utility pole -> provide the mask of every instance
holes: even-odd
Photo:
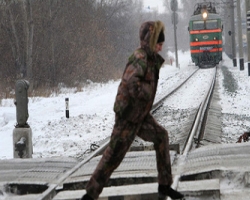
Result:
[[[248,55],[248,76],[250,76],[250,0],[246,0],[245,4],[246,10],[247,27],[247,39]]]
[[[223,27],[223,28],[225,39],[223,40],[227,41],[231,41],[232,37],[232,32],[231,21],[228,19],[231,19],[230,5],[231,6],[228,2],[230,0],[226,0],[228,1],[224,4],[224,9],[223,18],[224,16],[223,22],[224,20]],[[232,43],[230,42],[224,42],[224,51],[232,60],[233,58],[232,47]]]
[[[235,6],[234,5],[234,0],[227,0],[225,4],[224,5],[224,19],[223,28],[225,39],[224,39],[226,42],[224,42],[225,52],[232,60],[233,62],[233,66],[236,67],[237,65],[236,57],[235,42],[235,19],[234,10]],[[228,40],[230,42],[227,42]]]
[[[176,34],[177,28],[177,17],[175,16],[178,16],[176,12],[174,10],[174,17],[175,15],[174,20],[174,35],[175,45],[175,49],[176,63],[176,67],[178,68],[179,67],[178,56],[177,40],[177,32]]]
[[[238,40],[239,56],[240,70],[244,70],[244,65],[243,50],[242,34],[242,26],[241,13],[240,0],[237,0],[237,15],[238,31]]]
[[[237,65],[236,54],[235,35],[235,21],[234,8],[235,8],[234,4],[234,0],[231,0],[230,8],[231,18],[231,33],[232,49],[233,65],[235,68]]]
[[[177,35],[176,35],[177,33],[176,32],[178,20],[178,16],[177,12],[176,12],[178,8],[178,4],[177,0],[171,0],[171,10],[173,11],[172,16],[172,22],[174,26],[174,33],[175,49],[176,65],[177,68],[179,68],[178,58],[177,45]]]

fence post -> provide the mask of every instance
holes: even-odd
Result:
[[[69,118],[69,98],[65,98],[66,114],[66,118]]]

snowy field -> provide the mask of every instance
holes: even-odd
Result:
[[[33,158],[61,156],[81,157],[86,150],[88,150],[91,144],[104,139],[108,136],[110,136],[114,122],[113,106],[119,82],[111,80],[106,84],[96,83],[90,83],[79,92],[77,92],[73,89],[63,89],[60,95],[52,95],[48,98],[38,97],[29,97],[29,116],[28,123],[32,129],[33,139]],[[223,134],[223,142],[228,143],[235,143],[240,135],[245,131],[250,130],[250,82],[246,63],[244,71],[240,71],[238,67],[233,67],[232,61],[224,55],[224,60],[222,63],[222,67],[219,71],[220,94],[223,118],[222,120]],[[0,159],[9,159],[13,158],[12,134],[16,123],[16,110],[12,99],[4,99],[0,101]],[[179,58],[180,68],[176,68],[174,62],[172,66],[166,64],[161,70],[157,94],[158,98],[166,88],[170,90],[178,82],[190,74],[196,67],[191,64],[189,52],[178,52]],[[69,118],[65,118],[65,98],[69,98]],[[229,73],[233,76],[229,80],[223,76]],[[165,81],[169,81],[168,86],[163,85]],[[173,102],[170,106],[179,106]]]

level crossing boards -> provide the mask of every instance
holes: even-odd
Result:
[[[229,197],[228,190],[221,190],[221,178],[222,173],[241,173],[243,182],[243,193],[241,194],[237,191],[233,191],[233,196],[239,198],[242,194],[246,194],[250,183],[250,158],[249,160],[250,143],[237,143],[233,144],[217,144],[208,146],[191,151],[181,165],[177,165],[178,161],[173,163],[173,174],[175,175],[180,174],[182,178],[179,183],[178,190],[190,196],[200,195],[204,193],[204,195],[214,193],[221,197],[221,199],[225,199]],[[113,174],[113,178],[122,178],[127,177],[140,178],[153,175],[149,173],[151,169],[154,172],[156,177],[157,174],[153,160],[154,156],[154,152],[134,152],[132,153],[128,153],[124,160],[124,166],[121,165]],[[131,190],[134,195],[125,193],[126,189],[125,184],[118,186],[106,187],[100,199],[104,199],[109,197],[113,197],[118,194],[123,195],[124,199],[130,195],[134,196],[138,199],[143,199],[145,198],[140,196],[142,191],[138,188],[146,188],[150,184],[154,191],[150,191],[150,195],[157,195],[157,178],[154,183],[136,183],[133,186],[129,185],[135,190]],[[72,184],[84,179],[87,181],[92,173],[87,170],[84,175],[83,171],[79,170],[65,181],[65,184]],[[60,193],[53,199],[61,199],[64,195],[79,197],[85,193],[85,191],[81,189],[76,191],[66,190],[61,194]],[[151,161],[147,163],[141,162],[140,158],[145,157]],[[181,159],[181,155],[176,155],[175,160],[178,156],[178,160]],[[130,162],[130,167],[124,167]],[[140,165],[139,169],[135,162]],[[91,165],[89,162],[89,169],[91,169]],[[99,163],[97,159],[95,164]],[[194,181],[191,177],[195,177]],[[197,188],[193,186],[197,184]]]
[[[188,195],[205,193],[208,191],[218,193],[225,198],[230,197],[228,190],[222,190],[220,184],[222,182],[222,173],[230,172],[231,173],[239,173],[242,177],[242,194],[237,190],[232,192],[234,197],[238,197],[243,194],[248,194],[247,191],[250,191],[250,161],[249,157],[250,147],[250,143],[236,143],[234,144],[220,144],[212,145],[192,150],[187,156],[183,162],[179,166],[179,161],[181,161],[181,155],[171,150],[172,170],[174,176],[180,174],[181,178],[177,189],[182,192]],[[2,186],[15,183],[21,185],[25,184],[34,186],[43,185],[58,184],[57,180],[67,172],[80,163],[72,158],[42,158],[40,159],[22,159],[0,160],[0,183]],[[124,196],[129,196],[127,188],[135,188],[130,190],[139,199],[145,199],[146,194],[142,194],[142,190],[146,191],[148,187],[151,188],[150,193],[151,197],[157,196],[157,175],[155,155],[155,151],[141,151],[139,152],[128,152],[122,163],[115,171],[112,175],[111,179],[124,179],[125,177],[133,181],[137,179],[138,183],[128,184],[126,188],[117,181],[118,185],[114,185],[105,189],[104,195],[113,196],[118,194],[118,191],[124,191]],[[58,194],[52,199],[60,199],[63,195],[71,197],[79,197],[84,194],[83,185],[73,190],[68,185],[75,185],[79,182],[87,182],[100,158],[100,156],[98,156],[83,165],[60,184],[58,188]],[[20,195],[15,194],[11,199],[37,199],[38,194]],[[198,185],[195,191],[191,186],[190,183]]]
[[[188,200],[198,196],[201,196],[207,198],[212,194],[224,200],[230,197],[230,191],[222,188],[221,184],[224,180],[223,174],[240,174],[242,182],[242,193],[237,190],[231,191],[234,198],[239,199],[250,193],[250,158],[249,160],[250,143],[237,143],[233,144],[216,144],[193,150],[187,156],[183,162],[181,162],[181,155],[172,154],[171,158],[178,159],[172,163],[173,176],[180,174],[181,176],[177,189],[189,197]],[[113,174],[113,179],[127,177],[128,179],[132,177],[140,179],[140,178],[154,175],[157,176],[156,167],[153,163],[154,159],[154,152],[131,152],[125,157],[124,162]],[[132,184],[112,185],[112,187],[105,187],[103,192],[100,197],[100,200],[112,198],[120,196],[121,199],[125,199],[134,198],[140,200],[145,200],[145,196],[143,196],[142,191],[147,190],[146,188],[151,188],[148,193],[153,199],[157,197],[157,178],[154,182],[148,183],[142,181]],[[58,194],[53,198],[56,200],[61,200],[64,196],[71,200],[79,198],[85,193],[85,189],[72,190],[65,185],[74,184],[78,181],[83,180],[87,181],[94,169],[90,170],[92,165],[90,162],[87,170],[84,172],[80,170],[75,173],[64,182],[65,186],[65,190]],[[146,156],[149,162],[141,162],[141,159]],[[95,161],[94,165],[98,163],[99,158]],[[129,189],[132,193],[127,193]],[[150,171],[155,173],[150,174]],[[125,167],[129,164],[129,167]]]
[[[66,172],[75,166],[78,162],[75,158],[59,157],[55,158],[44,158],[22,159],[16,159],[0,160],[0,199],[2,199],[1,192],[2,189],[4,192],[3,198],[8,200],[15,199],[22,200],[37,199],[39,194],[43,192],[48,188],[50,184],[57,184],[57,180]]]
[[[143,182],[142,180],[148,179],[152,181],[152,180],[156,181],[155,180],[157,177],[156,156],[155,151],[136,151],[132,152],[128,152],[118,168],[115,170],[111,176],[111,179],[115,180],[120,179],[122,183],[124,178],[133,178],[133,181]],[[64,185],[71,185],[76,184],[80,182],[84,182],[88,181],[91,175],[94,171],[97,165],[101,158],[101,156],[97,156],[88,162],[76,171],[64,181]],[[176,158],[177,154],[175,151],[170,151],[171,163],[172,163],[172,165]]]
[[[193,174],[197,174],[211,171],[220,170],[235,171],[250,172],[250,161],[249,157],[250,147],[250,143],[236,143],[232,144],[218,144],[212,145],[197,149],[189,153],[185,161],[181,167],[180,165],[179,170],[183,176],[185,176]]]
[[[73,158],[61,157],[57,157],[55,158],[44,158],[22,159],[16,159],[0,160],[0,182],[7,182],[20,183],[24,182],[37,183],[46,183],[51,182],[54,180],[66,171],[70,169],[77,164],[77,160]]]

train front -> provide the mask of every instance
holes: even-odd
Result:
[[[190,45],[191,57],[196,66],[203,68],[213,67],[217,65],[222,59],[222,27],[221,20],[220,16],[216,13],[215,8],[211,9],[212,8],[211,3],[209,6],[201,4],[202,5],[198,5],[198,9],[194,13],[194,15],[190,18],[189,25],[190,41]]]

